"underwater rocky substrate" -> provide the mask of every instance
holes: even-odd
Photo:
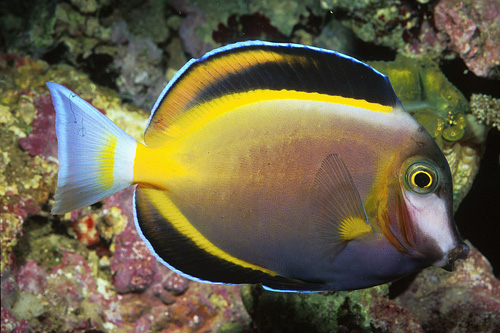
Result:
[[[3,61],[8,89],[1,94],[2,107],[3,173],[2,185],[4,209],[2,213],[2,313],[4,329],[58,330],[95,329],[106,331],[209,329],[245,331],[253,327],[264,331],[282,328],[291,330],[308,329],[319,331],[344,330],[428,330],[436,325],[444,330],[460,327],[487,329],[499,324],[500,294],[498,283],[487,261],[474,247],[470,259],[459,263],[456,272],[450,273],[432,268],[404,281],[359,291],[316,294],[269,293],[258,286],[231,286],[209,285],[186,280],[157,262],[136,233],[131,210],[132,189],[125,190],[95,205],[58,217],[48,214],[55,185],[57,165],[54,133],[46,130],[53,128],[53,110],[44,85],[46,81],[59,81],[71,86],[129,132],[139,138],[148,116],[141,110],[122,104],[115,92],[97,87],[84,75],[67,66],[49,66],[43,62],[24,57],[8,56]],[[487,157],[496,154],[495,146],[493,151],[487,150]],[[474,315],[464,316],[472,307]],[[61,312],[68,314],[64,317],[54,315]],[[420,299],[426,299],[424,307]]]
[[[488,263],[476,248],[486,255],[499,275],[500,263],[497,238],[500,233],[499,194],[500,181],[499,158],[500,93],[498,64],[500,35],[497,0],[463,1],[307,1],[281,0],[243,5],[239,2],[226,2],[223,6],[207,1],[190,0],[130,2],[124,1],[48,1],[0,2],[0,149],[1,295],[1,331],[208,331],[234,332],[283,330],[350,331],[491,331],[500,326],[500,290]],[[294,41],[328,48],[369,59],[391,59],[396,53],[410,55],[389,63],[376,63],[389,73],[402,100],[446,151],[456,180],[456,219],[463,236],[471,241],[471,259],[459,263],[454,274],[432,268],[388,285],[358,291],[317,294],[287,294],[267,292],[258,286],[215,286],[189,281],[156,262],[137,235],[131,218],[130,189],[93,206],[58,218],[49,214],[56,181],[57,163],[53,108],[44,82],[53,81],[67,85],[140,140],[148,117],[144,110],[121,101],[126,99],[148,111],[166,82],[191,56],[199,56],[218,45],[249,38]]]

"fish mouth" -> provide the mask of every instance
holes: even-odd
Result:
[[[435,264],[435,266],[439,266],[447,271],[452,272],[454,269],[455,265],[455,261],[458,259],[465,259],[468,257],[469,251],[469,247],[466,243],[462,242],[460,242],[457,246],[450,251],[449,252],[444,258]]]

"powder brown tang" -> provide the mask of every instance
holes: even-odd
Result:
[[[67,89],[55,83],[48,83],[57,114],[56,127],[59,143],[60,168],[53,213],[61,214],[100,200],[127,186],[137,184],[134,199],[135,217],[138,230],[151,251],[161,262],[178,272],[195,280],[218,283],[260,283],[268,289],[284,291],[308,291],[357,289],[388,282],[431,265],[450,268],[455,260],[467,257],[468,247],[460,240],[452,215],[452,182],[447,162],[438,147],[423,127],[404,111],[387,78],[367,65],[335,52],[305,46],[254,41],[234,44],[217,49],[187,63],[167,86],[154,106],[144,137],[145,144],[138,143],[91,106]]]

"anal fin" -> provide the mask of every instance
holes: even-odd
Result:
[[[265,270],[253,269],[225,259],[223,256],[217,255],[217,248],[212,249],[208,246],[204,248],[197,241],[196,232],[191,232],[192,228],[187,220],[180,222],[184,217],[168,196],[167,192],[159,189],[142,187],[136,187],[134,199],[135,218],[138,231],[148,247],[158,260],[175,271],[191,279],[204,282],[232,284],[249,283],[259,283],[268,277],[274,276]]]

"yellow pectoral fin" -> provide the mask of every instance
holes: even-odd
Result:
[[[341,221],[339,228],[339,232],[341,236],[344,241],[348,241],[353,239],[361,235],[372,231],[371,227],[367,224],[365,220],[355,216],[350,216]]]

